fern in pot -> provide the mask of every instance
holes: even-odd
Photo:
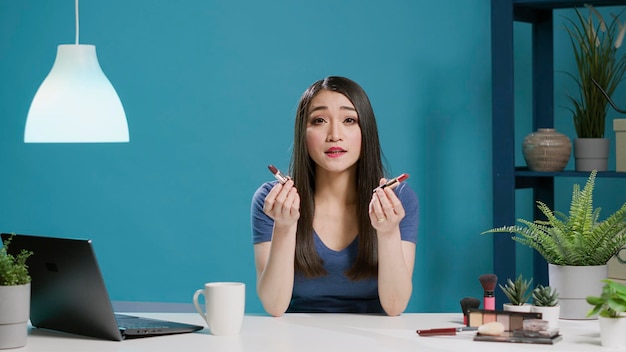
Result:
[[[0,249],[0,349],[22,347],[26,345],[27,330],[27,326],[30,310],[30,288],[31,278],[28,271],[27,260],[32,254],[32,252],[24,250],[16,255],[12,255],[8,251],[12,237],[4,238],[4,245]]]
[[[545,203],[538,201],[537,205],[547,220],[532,220],[518,219],[519,225],[506,226],[489,230],[482,233],[514,233],[513,240],[534,249],[541,254],[548,263],[549,285],[558,290],[561,300],[560,317],[564,319],[589,319],[586,314],[588,308],[586,296],[600,296],[601,288],[600,280],[608,277],[608,262],[626,243],[626,203],[604,220],[600,221],[600,208],[593,208],[593,194],[597,172],[593,170],[590,174],[583,189],[576,183],[573,188],[569,214],[551,210]]]

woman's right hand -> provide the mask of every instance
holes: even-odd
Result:
[[[274,225],[272,231],[272,238],[270,242],[258,243],[254,245],[255,261],[257,272],[257,293],[266,311],[273,316],[282,316],[288,308],[292,297],[294,277],[294,265],[297,224],[300,214],[300,198],[293,181],[290,179],[284,184],[277,183],[270,191],[265,198],[263,208],[264,213],[274,220]]]
[[[290,226],[296,223],[299,218],[300,199],[296,188],[295,188],[293,180],[290,179],[284,184],[277,183],[269,192],[265,199],[263,210],[268,216],[274,220],[275,225],[286,226]]]

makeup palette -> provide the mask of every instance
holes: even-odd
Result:
[[[527,319],[542,319],[542,313],[519,312],[511,311],[486,310],[482,309],[468,309],[467,315],[468,317],[468,326],[473,327],[478,327],[487,323],[496,321],[501,323],[504,325],[505,331],[511,331],[518,330],[523,328],[523,321]]]
[[[542,320],[542,314],[535,312],[522,312],[508,311],[488,310],[472,308],[467,310],[468,319],[467,327],[479,327],[484,324],[492,322],[501,322],[505,330],[503,334],[498,336],[492,336],[477,334],[474,338],[475,341],[485,341],[504,342],[525,343],[553,344],[562,339],[562,336],[556,332],[547,336],[540,334],[529,335],[524,328],[524,321],[529,320]]]

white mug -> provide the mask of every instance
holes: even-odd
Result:
[[[196,309],[206,322],[212,335],[235,335],[239,333],[243,320],[245,308],[245,284],[240,282],[211,282],[205,284],[203,289],[197,290],[193,297],[193,302]],[[206,312],[203,311],[198,300],[200,295],[204,295]]]

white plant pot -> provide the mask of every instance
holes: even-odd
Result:
[[[519,305],[515,305],[510,303],[507,303],[503,304],[503,310],[507,311],[524,312],[530,312],[531,310],[532,305],[528,304]]]
[[[549,286],[555,288],[559,295],[560,315],[560,319],[597,319],[597,317],[586,317],[591,307],[586,301],[586,296],[601,296],[603,284],[601,280],[608,278],[608,265],[590,266],[561,266],[548,264]]]
[[[11,286],[0,286],[0,349],[16,348],[25,346],[27,341],[27,335],[28,329],[27,325],[30,313],[30,293],[31,285],[30,284]]]
[[[532,306],[531,312],[540,313],[542,314],[542,319],[548,322],[550,329],[557,329],[560,315],[560,306],[558,305],[550,307],[540,306]]]
[[[612,318],[603,317],[599,317],[600,333],[601,342],[602,346],[609,348],[622,348],[626,346],[626,317]]]

